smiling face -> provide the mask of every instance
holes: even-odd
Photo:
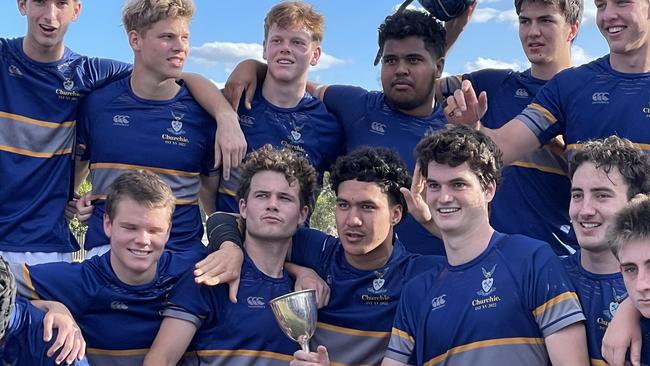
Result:
[[[189,20],[185,18],[167,18],[157,22],[147,29],[138,31],[133,30],[129,32],[129,41],[135,53],[135,66],[138,70],[154,76],[155,79],[162,81],[169,79],[178,79],[181,75],[183,66],[189,52],[189,31],[188,26]]]
[[[615,217],[628,203],[627,191],[628,186],[617,168],[613,168],[607,173],[590,162],[584,162],[576,170],[572,178],[571,197],[569,213],[580,247],[586,250],[597,252],[608,251],[609,247],[606,238],[606,233],[614,221]]]
[[[400,111],[406,114],[418,116],[426,116],[430,114],[433,108],[434,86],[435,80],[440,77],[444,63],[444,57],[434,59],[430,52],[425,48],[425,44],[421,37],[410,36],[402,39],[387,39],[384,44],[382,59],[381,74],[382,87],[388,101]]]
[[[267,77],[270,77],[277,81],[284,82],[306,81],[309,66],[315,66],[320,58],[321,50],[317,42],[313,41],[311,35],[305,27],[295,26],[288,28],[279,27],[277,24],[273,24],[269,30],[264,45],[263,58],[267,60],[268,68]]]
[[[545,64],[553,62],[566,62],[570,61],[570,56],[571,42],[577,34],[578,28],[578,24],[569,25],[557,4],[549,4],[539,1],[534,2],[527,2],[522,5],[519,17],[519,35],[522,47],[529,61],[533,64]]]
[[[113,219],[105,215],[103,222],[105,234],[110,238],[111,248],[110,255],[111,265],[118,278],[123,282],[130,285],[138,285],[147,283],[153,280],[157,267],[157,263],[163,251],[170,234],[171,222],[170,208],[166,207],[149,208],[140,204],[129,197],[123,197],[117,205]]]
[[[488,223],[488,204],[494,196],[497,184],[491,181],[484,190],[477,176],[469,167],[466,162],[455,167],[431,161],[428,165],[426,181],[426,200],[436,224],[443,234],[458,235],[477,225]]]
[[[298,226],[304,223],[308,212],[308,207],[300,203],[300,187],[297,181],[288,182],[283,173],[268,170],[257,172],[251,179],[249,192],[246,199],[240,199],[239,203],[241,216],[246,220],[246,236],[253,238],[260,243],[271,241],[278,241],[289,240],[297,230]]]
[[[393,233],[393,227],[401,220],[402,210],[400,205],[390,204],[388,196],[379,185],[373,182],[366,182],[355,180],[348,180],[340,183],[338,187],[337,194],[335,217],[338,233],[348,261],[352,264],[363,263],[363,257],[374,251],[385,249],[392,247]]]
[[[19,10],[22,15],[27,17],[28,23],[27,33],[24,39],[23,47],[27,55],[37,61],[46,62],[56,61],[62,56],[64,48],[64,37],[71,22],[77,19],[80,12],[81,6],[80,1],[68,0],[18,0],[17,3]]]
[[[596,20],[597,25],[601,33],[606,39],[610,49],[611,56],[624,55],[629,55],[644,51],[648,52],[648,42],[650,42],[650,5],[648,0],[596,0],[595,3],[597,9]]]

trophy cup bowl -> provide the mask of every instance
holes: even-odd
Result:
[[[270,306],[279,325],[283,332],[291,339],[299,343],[303,351],[309,352],[309,340],[313,335],[316,327],[317,313],[317,308],[315,290],[311,289],[291,293],[275,298],[269,302]]]

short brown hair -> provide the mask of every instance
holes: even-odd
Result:
[[[607,241],[614,256],[619,259],[618,255],[623,246],[627,243],[633,240],[643,239],[647,239],[650,246],[650,201],[647,197],[638,200],[634,200],[625,208],[618,213],[613,224],[609,229],[607,235]]]
[[[105,213],[111,222],[115,217],[119,203],[125,198],[129,198],[141,205],[150,209],[157,208],[168,208],[170,223],[175,207],[175,198],[170,187],[157,175],[148,171],[141,170],[127,172],[121,175],[113,181],[107,190],[107,197],[105,203]]]
[[[324,33],[324,17],[315,11],[314,7],[301,1],[287,1],[274,5],[267,14],[264,20],[264,39],[266,40],[269,32],[273,24],[277,24],[281,28],[287,29],[294,26],[304,26],[310,33],[313,41],[321,44]]]
[[[500,173],[502,166],[501,152],[493,141],[483,133],[462,125],[448,125],[447,127],[423,138],[416,147],[416,157],[425,178],[427,177],[429,162],[434,161],[439,164],[443,164],[455,167],[467,162],[472,172],[477,176],[483,190],[492,182],[498,185],[500,181]]]
[[[531,3],[540,2],[547,5],[555,5],[559,8],[562,13],[567,24],[572,25],[579,21],[581,21],[584,7],[583,0],[515,0],[515,8],[518,15],[521,13],[522,7],[524,3]]]
[[[192,17],[195,10],[195,6],[193,0],[129,0],[125,5],[122,12],[122,22],[127,32],[134,31],[140,32],[145,31],[158,21],[170,18],[183,18],[189,21]]]
[[[314,169],[306,158],[286,148],[280,149],[276,149],[268,144],[258,150],[251,152],[247,157],[241,169],[241,175],[240,184],[237,192],[238,198],[246,200],[250,191],[251,180],[256,173],[263,171],[271,171],[283,173],[288,182],[298,181],[299,186],[299,196],[301,206],[308,206],[310,210],[313,208],[315,198],[314,198],[317,182],[316,173]]]

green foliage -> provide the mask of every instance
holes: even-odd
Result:
[[[326,172],[323,179],[323,188],[318,196],[313,214],[311,216],[310,223],[310,227],[323,231],[331,235],[336,235],[335,216],[335,212],[336,198],[334,193],[331,189],[329,183],[329,172]]]
[[[69,225],[70,229],[79,242],[82,243],[88,226],[83,225],[78,219],[75,218],[71,220]],[[80,186],[78,194],[82,195],[91,191],[91,184],[87,178]]]

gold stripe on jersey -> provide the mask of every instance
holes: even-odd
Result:
[[[32,157],[43,158],[50,158],[57,155],[64,155],[72,153],[72,148],[67,148],[58,150],[52,153],[46,152],[37,152],[29,150],[2,145],[0,145],[0,150],[9,152],[28,156]]]
[[[90,166],[90,170],[97,169],[114,169],[133,170],[137,170],[141,169],[150,171],[154,173],[170,175],[178,176],[191,177],[196,177],[201,174],[197,172],[189,172],[177,170],[137,165],[116,163],[91,163]]]
[[[564,301],[569,300],[574,300],[577,302],[579,301],[577,295],[573,292],[565,292],[549,300],[543,304],[539,306],[533,311],[533,316],[537,316],[540,314],[545,312],[554,306]]]
[[[416,343],[415,342],[415,339],[406,332],[403,331],[394,327],[392,329],[392,334],[399,337],[404,339],[412,344]]]
[[[442,361],[455,354],[487,347],[510,345],[526,344],[535,345],[544,345],[544,338],[536,338],[516,337],[514,338],[509,338],[493,339],[475,342],[469,344],[458,346],[448,350],[447,352],[436,357],[424,363],[424,366],[429,366],[434,365]]]
[[[15,114],[0,111],[0,118],[6,118],[14,121],[27,123],[43,127],[50,128],[54,129],[62,127],[68,128],[69,127],[74,127],[76,121],[67,121],[59,123],[39,120]]]
[[[538,111],[542,113],[551,124],[552,124],[558,121],[557,120],[547,109],[540,105],[536,103],[530,103],[529,107]]]
[[[370,331],[366,331],[342,327],[324,323],[320,322],[317,322],[317,326],[321,328],[335,332],[356,336],[368,337],[379,338],[385,338],[389,337],[391,333],[389,332]]]
[[[517,161],[510,164],[511,166],[515,166],[534,169],[549,173],[557,174],[559,175],[566,176],[566,174],[562,169],[545,166],[540,165],[535,163],[530,162],[518,161]]]

